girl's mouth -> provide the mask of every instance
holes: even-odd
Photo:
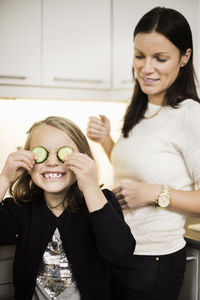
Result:
[[[48,173],[43,173],[43,177],[47,179],[56,179],[64,176],[65,174],[64,173],[56,172],[46,172]]]

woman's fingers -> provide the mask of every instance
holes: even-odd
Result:
[[[93,116],[89,118],[89,121],[87,127],[87,136],[91,139],[98,142],[104,138],[109,132],[109,126],[106,124],[110,121],[104,116],[100,116],[100,118],[94,117]],[[106,118],[107,121],[103,120]]]
[[[90,135],[99,135],[101,136],[106,134],[107,132],[107,131],[104,125],[102,124],[91,122],[93,123],[89,123],[87,129],[87,134]]]
[[[122,197],[122,198],[118,200],[119,203],[122,209],[122,210],[126,210],[130,208],[129,207],[128,204],[123,196]]]
[[[121,192],[121,186],[118,186],[116,187],[111,191],[115,194],[116,194],[120,192]]]

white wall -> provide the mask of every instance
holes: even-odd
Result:
[[[26,132],[33,123],[51,115],[56,115],[68,118],[75,122],[82,130],[85,134],[89,115],[95,115],[104,114],[111,120],[113,140],[116,140],[119,136],[122,123],[121,121],[123,117],[126,105],[125,102],[112,102],[84,101],[40,100],[0,100],[0,133],[1,137],[0,154],[0,172],[9,153],[16,151],[16,147],[23,146],[26,138]],[[98,164],[99,178],[100,183],[104,183],[107,187],[111,187],[112,183],[112,168],[100,145],[93,142],[89,141],[95,158]]]

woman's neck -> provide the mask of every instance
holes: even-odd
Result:
[[[151,103],[155,105],[162,106],[164,101],[164,97],[163,94],[161,95],[155,95],[157,96],[153,95],[148,95],[148,102]]]

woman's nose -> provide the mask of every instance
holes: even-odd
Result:
[[[153,72],[154,68],[153,64],[151,60],[146,59],[145,61],[144,59],[144,63],[142,69],[144,73],[148,74]]]

